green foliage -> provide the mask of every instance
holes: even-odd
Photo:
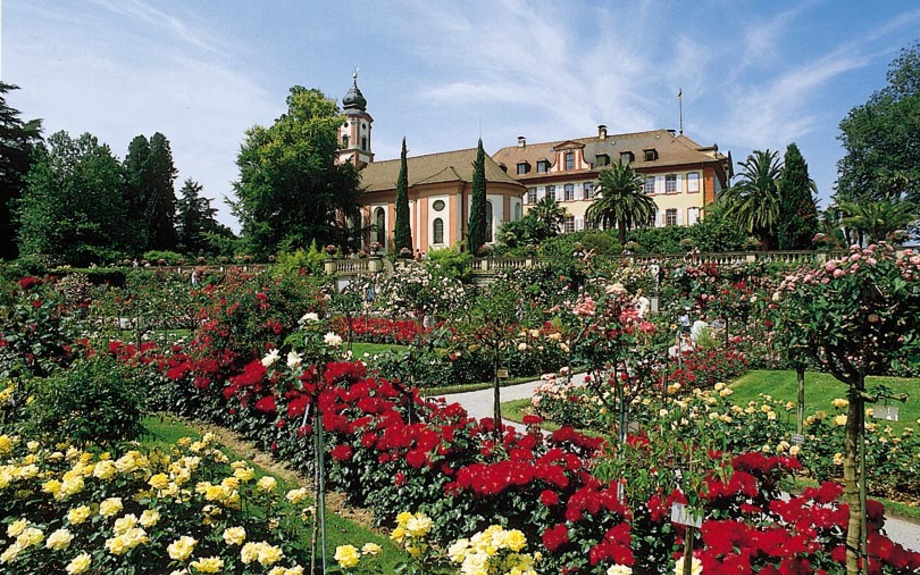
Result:
[[[920,44],[914,44],[904,50],[891,64],[887,75],[888,85],[871,95],[865,104],[854,107],[840,123],[840,141],[847,154],[838,162],[837,200],[842,201],[893,200],[906,199],[917,204],[920,200]]]
[[[16,244],[17,226],[13,216],[14,206],[21,196],[25,185],[24,178],[32,162],[32,150],[35,144],[41,140],[41,120],[22,121],[19,111],[7,105],[5,95],[19,87],[0,81],[0,259],[14,259],[19,251]]]
[[[211,199],[201,196],[202,188],[200,184],[190,178],[185,181],[180,192],[181,196],[177,202],[176,213],[177,248],[180,252],[190,255],[220,254],[229,255],[234,251],[221,251],[218,245],[211,241],[208,234],[213,234],[219,237],[233,238],[232,230],[216,221],[216,209],[211,206]]]
[[[178,241],[175,226],[176,200],[173,185],[177,172],[174,166],[168,139],[158,131],[149,140],[143,135],[136,136],[129,145],[128,152],[123,163],[125,178],[125,191],[128,218],[135,237],[132,246],[136,253],[149,250],[174,250]]]
[[[261,260],[278,252],[283,245],[285,250],[306,249],[314,239],[318,245],[356,245],[357,239],[350,227],[351,222],[359,221],[357,208],[359,203],[358,174],[351,164],[337,165],[335,161],[338,145],[338,130],[342,122],[336,104],[317,90],[294,86],[287,99],[287,111],[269,127],[255,126],[249,129],[237,160],[241,176],[234,186],[238,200],[233,206],[234,213],[239,217],[244,238],[253,256]]]
[[[406,141],[404,136],[402,144],[399,175],[396,184],[395,230],[394,234],[395,250],[398,255],[404,250],[408,250],[411,256],[413,246],[411,234],[411,230],[408,193],[408,174]]]
[[[30,403],[28,427],[32,429],[35,436],[48,445],[64,441],[71,441],[83,447],[91,443],[110,445],[135,439],[142,431],[141,419],[145,392],[138,373],[109,355],[97,354],[89,358],[75,360],[68,369],[59,371],[44,379],[34,381],[34,400]]]
[[[585,230],[577,232],[562,234],[547,240],[540,246],[539,254],[544,257],[565,260],[571,259],[577,250],[576,244],[580,244],[582,252],[594,251],[599,256],[619,256],[623,248],[611,231],[595,230]]]
[[[314,274],[318,275],[323,273],[323,261],[325,257],[324,253],[318,248],[314,239],[307,250],[300,248],[292,252],[281,252],[276,257],[276,262],[273,268],[273,274],[277,277],[299,272],[303,270],[310,274]]]
[[[118,260],[129,246],[130,230],[123,194],[123,181],[121,167],[109,148],[87,133],[74,140],[65,132],[61,131],[49,137],[47,144],[36,148],[35,161],[26,178],[27,188],[17,210],[17,215],[20,225],[20,252],[29,256],[43,256],[58,264],[82,265]]]
[[[481,138],[478,142],[476,159],[473,166],[472,192],[468,228],[467,248],[471,254],[478,254],[480,249],[486,242],[488,235],[486,230],[487,220],[487,213],[485,167],[485,155]]]
[[[625,245],[627,233],[630,229],[644,227],[651,221],[656,209],[656,202],[644,192],[644,176],[636,172],[630,164],[620,161],[609,169],[600,171],[595,189],[595,197],[585,213],[586,220],[608,229],[617,228],[620,245]]]
[[[778,181],[782,173],[783,167],[776,151],[769,150],[756,150],[743,162],[738,162],[742,169],[738,175],[740,181],[722,192],[717,201],[725,203],[725,215],[735,221],[738,225],[749,233],[756,234],[761,240],[763,246],[768,249],[776,245],[776,227],[779,218],[780,200]]]
[[[784,159],[784,166],[778,183],[779,193],[779,212],[777,226],[778,250],[803,250],[812,248],[812,239],[817,229],[817,209],[813,195],[816,190],[814,182],[810,179],[806,162],[795,143],[791,143],[787,148]]]
[[[886,200],[879,200],[841,201],[838,207],[841,216],[840,224],[845,228],[845,232],[853,237],[856,244],[863,245],[868,243],[886,241],[897,242],[902,239],[909,225],[916,221],[920,216],[920,206],[906,200]]]
[[[43,377],[69,364],[70,356],[67,350],[76,337],[76,325],[61,297],[53,288],[37,278],[24,278],[21,285],[28,287],[17,287],[10,293],[4,293],[0,298],[0,339],[3,343],[0,347],[0,373],[10,377]]]
[[[161,263],[161,259],[167,265],[182,265],[185,263],[192,263],[183,255],[174,251],[162,250],[150,250],[143,253],[143,259],[148,261],[152,265],[157,265]]]
[[[434,277],[444,276],[463,281],[468,280],[471,270],[471,263],[474,256],[468,252],[461,252],[456,246],[430,250],[426,255],[425,264]]]

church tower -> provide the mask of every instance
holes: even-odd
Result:
[[[338,163],[351,163],[360,169],[373,162],[374,155],[371,150],[371,132],[373,119],[366,111],[367,102],[357,85],[357,72],[353,73],[353,85],[346,94],[342,101],[342,105],[345,121],[340,130],[339,134],[341,148],[338,153]]]

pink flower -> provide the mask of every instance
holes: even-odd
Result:
[[[846,274],[845,273],[844,270],[840,269],[836,269],[835,271],[834,269],[833,277],[835,278],[839,278]]]

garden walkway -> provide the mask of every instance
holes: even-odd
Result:
[[[449,402],[457,402],[465,408],[471,417],[482,418],[492,417],[494,396],[492,387],[483,390],[445,395],[445,399]],[[920,552],[920,525],[904,520],[888,517],[886,521],[886,531],[891,539],[914,551]],[[538,380],[501,388],[501,402],[532,397],[534,388],[544,382]],[[511,425],[524,432],[524,427],[517,423],[505,420],[505,425]],[[573,382],[583,383],[583,374],[573,376]]]

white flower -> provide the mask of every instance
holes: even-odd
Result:
[[[327,332],[324,336],[323,340],[326,345],[333,347],[339,347],[343,342],[342,338],[333,332]]]
[[[606,571],[606,575],[632,575],[633,571],[630,567],[622,565],[613,565]]]
[[[319,317],[317,313],[313,312],[307,312],[301,319],[300,317],[299,323],[302,325],[309,323],[315,323],[319,322]]]
[[[261,362],[264,367],[269,367],[278,361],[280,357],[279,351],[276,349],[272,349],[266,356],[262,358]]]
[[[290,351],[287,356],[287,366],[290,368],[296,368],[301,366],[303,359],[302,355],[301,355],[295,351]]]

